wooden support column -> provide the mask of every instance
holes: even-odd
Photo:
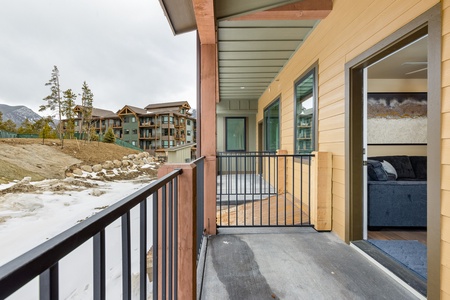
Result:
[[[178,299],[196,299],[196,287],[197,283],[196,278],[196,223],[197,217],[196,213],[197,199],[196,179],[197,177],[195,164],[164,164],[158,171],[158,177],[162,177],[176,169],[182,169],[183,173],[178,177],[178,227],[178,245],[174,245],[178,248],[178,270],[176,274],[178,282]],[[159,215],[161,215],[161,197],[159,200]],[[157,250],[162,251],[161,243],[160,241]],[[159,237],[161,237],[161,223],[159,226]],[[161,260],[162,255],[159,251],[159,260]],[[158,287],[161,288],[161,282]],[[161,292],[158,296],[161,297]]]
[[[330,231],[332,228],[332,200],[331,202],[332,194],[332,154],[328,152],[313,152],[314,156],[312,160],[313,175],[312,180],[311,219],[311,223],[314,224],[314,228],[319,231]]]
[[[201,111],[200,110],[201,119],[200,138],[201,142],[200,155],[205,156],[204,205],[204,225],[206,229],[206,234],[216,234],[216,52],[216,44],[201,44],[201,65],[200,69]]]

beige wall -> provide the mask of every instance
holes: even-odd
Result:
[[[427,92],[427,79],[368,79],[368,92]]]
[[[442,43],[442,116],[441,131],[442,129],[441,158],[442,165],[441,172],[441,215],[442,213],[441,225],[441,299],[450,299],[450,0],[445,0],[441,3],[443,8],[442,31],[443,36]]]
[[[258,102],[246,100],[234,101],[223,100],[216,106],[217,118],[217,130],[218,134],[217,145],[217,152],[225,151],[225,117],[247,117],[247,151],[256,151],[256,117]]]

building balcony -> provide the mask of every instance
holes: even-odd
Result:
[[[160,126],[154,122],[143,122],[141,123],[140,123],[139,127],[155,127]]]
[[[139,138],[139,139],[144,140],[159,140],[160,138],[159,136],[149,135],[141,135]]]
[[[318,202],[316,198],[318,191],[312,194],[308,192],[322,182],[316,182],[313,176],[307,176],[298,187],[305,185],[308,189],[302,192],[290,183],[289,168],[297,163],[305,166],[299,172],[318,175],[319,180],[327,180],[328,175],[316,172],[325,168],[329,161],[319,153],[312,156],[297,157],[281,153],[226,153],[217,155],[217,161],[211,161],[218,169],[218,175],[212,181],[217,187],[215,199],[208,198],[206,191],[211,185],[211,178],[205,173],[207,162],[203,157],[189,164],[164,165],[159,169],[157,181],[127,197],[0,268],[0,298],[4,299],[35,277],[39,277],[40,290],[34,289],[43,298],[57,295],[65,280],[59,280],[58,262],[87,241],[92,246],[92,298],[103,300],[106,296],[108,267],[105,261],[108,235],[104,231],[114,220],[120,220],[113,227],[120,226],[122,249],[115,258],[122,263],[122,298],[130,299],[132,294],[140,294],[140,298],[167,299],[304,299],[410,299],[418,297],[386,274],[357,250],[341,241],[333,232],[316,232],[319,221],[311,207]],[[140,273],[137,285],[132,284],[131,261],[132,249],[130,239],[131,234],[139,235],[138,253],[136,273]],[[204,235],[210,225],[205,220],[217,219],[213,217],[217,217],[218,235]],[[152,231],[153,250],[149,251],[146,235]],[[207,206],[219,208],[215,216],[207,215]],[[131,219],[130,212],[135,206],[137,210]],[[71,280],[79,274],[71,273]]]

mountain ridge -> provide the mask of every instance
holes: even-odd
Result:
[[[41,116],[29,108],[23,105],[12,106],[4,104],[0,104],[0,112],[2,112],[3,116],[2,115],[3,121],[10,120],[12,121],[19,127],[25,119],[27,119],[31,122],[35,122],[43,117]]]

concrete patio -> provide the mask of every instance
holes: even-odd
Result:
[[[422,297],[418,294],[410,291],[400,284],[352,247],[344,243],[333,233],[319,233],[311,228],[220,228],[218,235],[205,238],[198,268],[198,281],[197,294],[199,299],[355,299],[417,299]]]

